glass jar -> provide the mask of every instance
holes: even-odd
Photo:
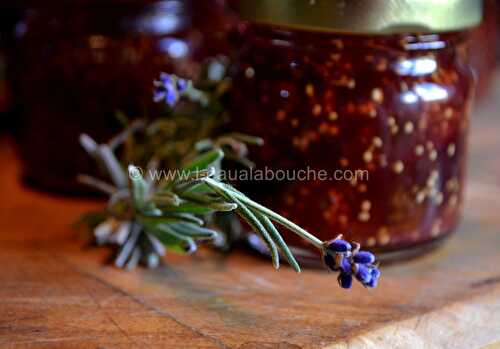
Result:
[[[477,84],[476,93],[476,100],[480,102],[491,97],[490,88],[494,75],[494,71],[497,65],[497,49],[499,36],[498,31],[497,6],[496,0],[484,0],[484,5],[483,9],[484,17],[481,25],[474,29],[471,34],[469,54],[469,61],[476,75]]]
[[[99,141],[105,141],[122,128],[114,115],[120,109],[132,118],[157,114],[156,107],[152,100],[152,81],[162,71],[193,78],[199,73],[201,62],[209,55],[226,53],[227,47],[223,35],[227,25],[224,21],[224,3],[219,0],[206,0],[203,8],[208,19],[201,20],[195,13],[200,10],[200,2],[192,0],[58,0],[43,2],[25,0],[22,7],[23,17],[16,26],[15,63],[12,67],[15,86],[16,100],[20,113],[18,129],[20,152],[24,161],[24,177],[31,183],[43,188],[72,194],[86,190],[75,181],[77,173],[92,173],[95,166],[78,144],[78,134],[88,132]],[[219,15],[211,17],[212,12]]]
[[[354,3],[339,1],[250,1],[241,1],[240,13],[245,19],[240,26],[241,44],[235,74],[233,129],[265,138],[265,146],[251,153],[258,169],[280,173],[288,179],[277,181],[268,176],[265,181],[240,183],[254,198],[292,220],[321,239],[328,240],[340,233],[389,258],[402,251],[408,254],[416,253],[451,233],[460,219],[466,164],[467,136],[474,82],[466,54],[467,29],[480,22],[481,8],[468,1],[446,1],[428,11],[419,6],[429,1],[400,1],[412,5],[418,16],[412,16],[410,11],[398,14],[389,4],[397,2],[367,0]],[[286,234],[286,240],[297,249],[306,249],[308,245],[292,234]],[[445,9],[452,20],[446,24],[438,14]]]
[[[9,113],[11,106],[11,99],[12,99],[8,75],[9,52],[12,42],[13,29],[18,18],[18,10],[14,0],[4,0],[0,5],[0,132],[5,128],[10,128],[13,119]]]

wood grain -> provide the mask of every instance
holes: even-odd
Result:
[[[395,266],[383,267],[383,280],[377,290],[370,291],[357,287],[349,293],[338,288],[334,277],[322,271],[308,269],[299,275],[285,267],[276,273],[268,261],[240,252],[224,256],[203,248],[195,257],[167,256],[167,265],[153,271],[141,269],[125,272],[105,264],[109,250],[89,248],[69,224],[83,211],[100,205],[96,202],[50,196],[24,188],[18,181],[19,167],[10,142],[6,140],[0,141],[0,156],[3,166],[0,172],[0,318],[0,348],[341,348],[478,348],[500,342],[500,213],[500,165],[498,161],[500,120],[477,117],[473,127],[470,183],[465,217],[459,231],[441,248],[419,259]]]

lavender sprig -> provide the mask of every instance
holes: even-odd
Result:
[[[230,185],[219,180],[222,159],[227,156],[249,166],[254,165],[247,159],[248,151],[247,144],[263,144],[261,139],[236,133],[220,136],[214,139],[203,139],[193,143],[192,150],[185,153],[177,167],[182,176],[158,182],[144,177],[140,167],[121,164],[113,152],[133,131],[123,133],[110,144],[98,144],[86,134],[79,139],[82,145],[107,173],[112,180],[112,184],[87,176],[80,177],[82,181],[107,193],[109,197],[106,214],[93,230],[98,244],[116,244],[121,247],[114,263],[120,267],[134,268],[140,261],[150,267],[156,267],[168,249],[179,253],[192,253],[196,251],[198,242],[208,240],[215,241],[220,233],[212,227],[205,227],[217,212],[233,212],[249,225],[262,239],[268,248],[276,270],[280,265],[280,252],[297,272],[301,271],[299,264],[275,224],[280,225],[305,240],[318,249],[325,265],[331,270],[338,273],[338,283],[343,288],[350,289],[354,278],[367,288],[375,288],[381,275],[373,253],[360,250],[360,244],[344,241],[341,234],[331,241],[322,241],[301,227],[282,216],[254,201]],[[209,94],[194,88],[192,82],[175,76],[162,73],[155,83],[154,101],[165,102],[173,111],[183,96],[201,104],[210,99]],[[148,168],[157,169],[158,158],[149,159]],[[138,124],[139,129],[147,129],[148,125]]]

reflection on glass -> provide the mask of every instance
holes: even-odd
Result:
[[[399,61],[396,65],[396,71],[399,75],[406,76],[422,76],[429,75],[435,72],[437,68],[437,63],[433,57],[416,57],[418,58],[406,59]]]
[[[188,47],[187,43],[182,40],[177,39],[173,38],[166,38],[159,41],[158,44],[160,51],[167,53],[170,57],[175,58],[181,58],[186,57],[189,51],[189,47]]]
[[[150,7],[150,11],[148,11],[137,20],[136,23],[137,29],[142,32],[159,35],[171,34],[185,28],[188,24],[188,20],[183,16],[181,16],[184,10],[184,5],[179,1],[174,1],[171,0],[167,1],[162,1]]]
[[[437,101],[444,100],[448,99],[448,91],[440,85],[433,83],[428,82],[424,82],[419,84],[415,86],[415,92],[423,101],[428,102],[432,102]]]

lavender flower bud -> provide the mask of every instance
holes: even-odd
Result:
[[[153,93],[153,101],[157,103],[160,102],[166,98],[166,91],[164,87],[163,86],[160,86],[156,87]]]
[[[376,268],[375,268],[371,270],[371,274],[372,278],[365,286],[370,287],[368,288],[373,288],[377,287],[379,278],[380,278],[380,271]]]
[[[352,247],[351,248],[351,244],[344,240],[338,239],[337,240],[333,240],[328,246],[328,249],[333,252],[338,253],[342,253],[350,251]]]
[[[177,81],[177,88],[180,93],[184,92],[187,88],[188,87],[188,83],[187,80],[180,78]]]
[[[325,264],[330,270],[335,271],[336,271],[335,258],[330,254],[325,254],[323,258]]]
[[[344,273],[340,273],[340,274],[338,277],[338,282],[340,286],[341,287],[345,289],[350,289],[352,286],[352,276],[349,274]]]
[[[378,268],[374,268],[371,270],[372,278],[374,278],[379,279],[381,275],[381,273]]]
[[[166,94],[165,100],[170,107],[173,107],[177,102],[179,98],[179,96],[177,90],[173,87],[169,85],[167,85]]]
[[[355,277],[364,285],[368,284],[372,279],[372,276],[371,269],[366,266],[362,264],[357,264],[357,269],[355,273]]]
[[[359,252],[353,256],[353,259],[355,263],[364,264],[371,264],[375,262],[375,256],[371,253],[367,251],[361,251]]]
[[[180,97],[180,92],[182,92],[187,88],[188,82],[184,79],[178,79],[171,75],[165,73],[161,73],[159,80],[154,82],[155,89],[153,98],[155,102],[159,102],[163,100],[172,108],[178,101]]]
[[[171,75],[166,73],[160,73],[160,81],[165,85],[167,85],[172,84],[173,80]]]
[[[346,258],[345,258],[343,254],[339,253],[333,254],[327,253],[324,257],[324,261],[326,265],[327,265],[329,269],[336,272],[344,270],[350,272],[350,265]],[[344,267],[345,264],[345,269]]]
[[[351,274],[352,270],[352,267],[350,262],[348,258],[343,258],[340,264],[340,267],[343,273],[347,274]]]

